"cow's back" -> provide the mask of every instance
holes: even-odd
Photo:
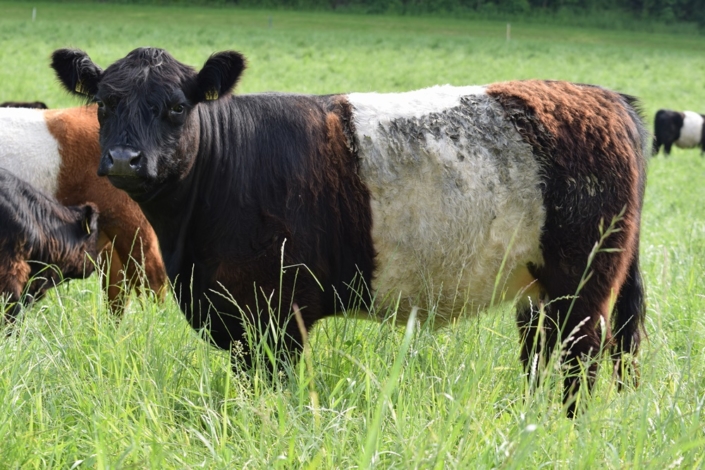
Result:
[[[0,167],[6,169],[21,179],[30,183],[35,187],[49,194],[55,195],[58,185],[57,181],[61,165],[61,157],[58,143],[49,130],[45,117],[45,111],[32,109],[10,108],[0,108]]]

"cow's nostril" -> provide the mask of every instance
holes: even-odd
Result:
[[[137,153],[137,155],[132,157],[129,162],[131,167],[134,168],[138,167],[141,161],[142,156],[140,151],[140,153]]]

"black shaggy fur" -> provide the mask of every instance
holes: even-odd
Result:
[[[98,229],[98,212],[93,204],[65,207],[5,170],[0,170],[0,292],[8,301],[6,315],[9,320],[14,319],[22,303],[26,304],[43,296],[46,291],[64,279],[83,278],[93,273],[94,263],[85,259],[86,254],[95,260],[97,253]]]

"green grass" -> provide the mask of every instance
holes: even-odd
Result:
[[[642,233],[642,263],[648,291],[648,338],[641,353],[641,387],[617,393],[604,367],[588,411],[572,422],[563,416],[556,373],[536,392],[529,395],[519,362],[518,336],[509,304],[434,333],[424,326],[405,333],[402,326],[341,319],[326,320],[312,331],[310,361],[302,361],[283,383],[269,387],[255,378],[231,373],[227,355],[207,345],[186,323],[174,302],[134,301],[119,325],[108,315],[96,278],[61,288],[27,312],[16,334],[0,342],[0,452],[3,468],[345,468],[371,465],[377,468],[700,468],[705,466],[705,220],[705,162],[696,151],[675,151],[672,158],[651,160]],[[53,107],[78,105],[59,89],[47,63],[54,48],[70,46],[86,49],[97,63],[106,65],[139,45],[159,46],[197,67],[214,51],[233,48],[246,53],[250,65],[238,89],[243,92],[274,90],[312,93],[406,90],[440,83],[475,84],[518,78],[552,78],[599,84],[641,97],[649,121],[658,107],[705,111],[705,57],[700,36],[648,34],[512,24],[512,42],[505,42],[505,23],[225,9],[132,7],[98,4],[58,5],[37,3],[38,19],[31,23],[31,5],[1,3],[0,12],[0,100],[43,100]]]

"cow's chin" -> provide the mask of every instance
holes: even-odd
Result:
[[[136,202],[140,204],[151,201],[161,190],[161,185],[155,184],[151,180],[147,180],[137,177],[126,176],[108,175],[107,177],[112,185],[119,189],[124,191]]]

